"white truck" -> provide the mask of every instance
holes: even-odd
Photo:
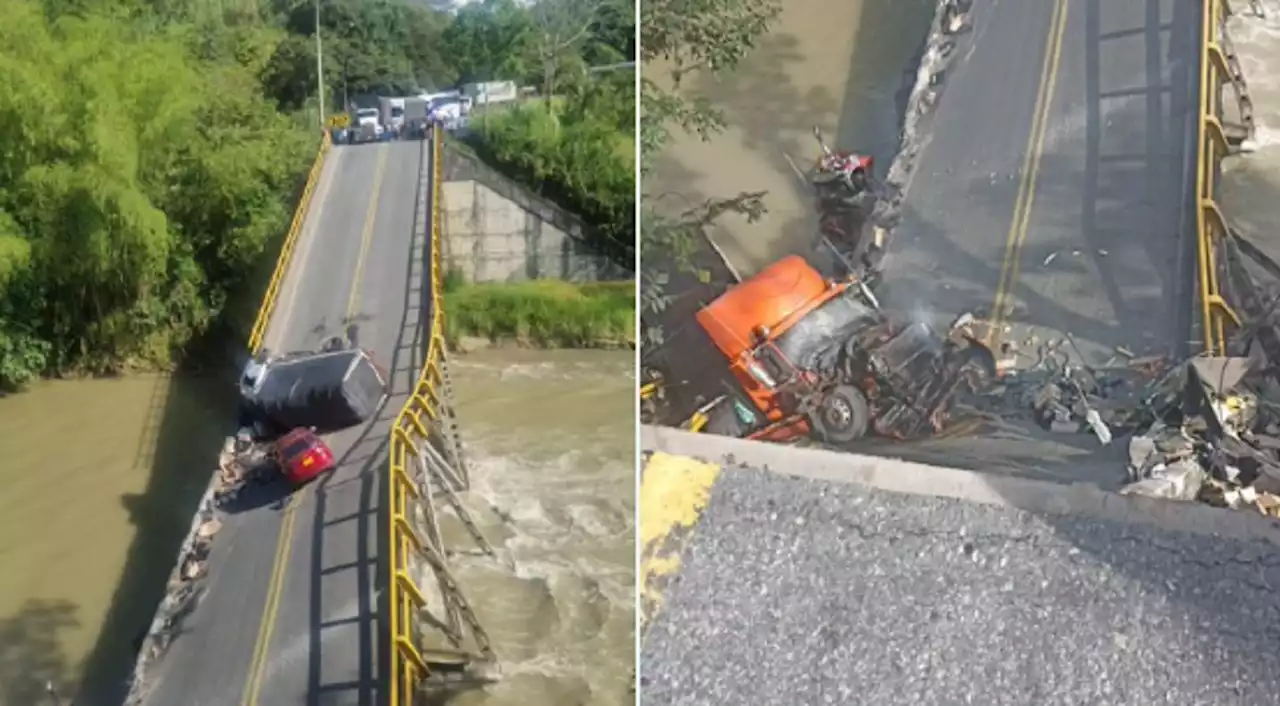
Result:
[[[519,98],[519,92],[515,82],[511,81],[490,81],[484,82],[470,83],[463,85],[461,92],[464,97],[469,98],[473,105],[482,106],[512,102]]]
[[[353,105],[350,112],[352,120],[349,130],[349,139],[352,144],[379,141],[383,138],[384,128],[380,120],[380,112],[378,108],[360,108]]]
[[[405,122],[405,98],[399,97],[380,97],[378,110],[380,122],[384,129],[388,130],[394,134],[398,134],[403,130]]]

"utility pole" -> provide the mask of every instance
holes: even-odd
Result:
[[[325,88],[323,70],[320,15],[320,0],[315,0],[315,33],[316,37],[318,96],[319,118],[322,129],[326,126],[325,111]]]

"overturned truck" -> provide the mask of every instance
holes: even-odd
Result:
[[[962,317],[945,333],[921,323],[902,325],[884,316],[873,294],[856,278],[826,279],[800,256],[788,256],[725,292],[698,312],[695,319],[726,359],[735,384],[700,413],[706,416],[704,431],[759,440],[788,441],[811,436],[830,444],[846,444],[871,433],[897,439],[917,438],[937,432],[945,425],[951,401],[962,384],[972,387],[995,375],[993,354],[966,329],[972,318]]]
[[[358,348],[341,348],[330,346],[327,350],[299,352],[276,356],[264,351],[246,365],[240,380],[241,427],[252,429],[257,439],[274,438],[298,428],[309,428],[322,434],[362,424],[376,414],[387,395],[388,378],[368,351]]]

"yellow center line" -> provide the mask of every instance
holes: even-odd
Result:
[[[1020,251],[1029,226],[1048,119],[1051,110],[1053,93],[1056,82],[1067,18],[1067,0],[1056,0],[1047,38],[1048,42],[1043,62],[1022,171],[1006,243],[1004,257],[992,311],[991,324],[987,339],[989,344],[995,345],[1001,333],[1011,292],[1017,281],[1020,270]]]
[[[283,510],[281,524],[261,620],[241,701],[241,706],[257,706],[267,661],[270,655],[270,644],[280,603],[296,519],[296,509],[303,494],[310,490],[309,486],[289,498]],[[377,210],[378,200],[386,161],[387,145],[378,145],[379,150],[369,204],[362,232],[360,250],[355,265],[355,272],[346,314],[348,320],[354,314],[363,278],[362,270],[372,236]]]
[[[355,267],[355,273],[346,312],[346,319],[350,319],[356,312],[363,279],[363,264],[366,258],[372,237],[378,206],[378,199],[383,178],[387,149],[384,144],[379,151],[370,201],[361,235],[361,243]]]
[[[284,511],[265,603],[253,654],[250,671],[241,702],[245,706],[256,706],[267,659],[270,653],[269,647],[284,581],[285,570],[288,564],[288,555],[294,528],[298,495],[294,495],[289,500]]]

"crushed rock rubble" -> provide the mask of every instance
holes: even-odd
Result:
[[[218,460],[218,468],[203,496],[187,537],[178,553],[178,559],[166,585],[166,592],[147,632],[141,639],[126,706],[138,706],[146,697],[148,670],[165,652],[173,640],[180,632],[183,619],[193,612],[199,601],[208,572],[208,557],[213,540],[223,527],[222,514],[226,503],[234,498],[243,489],[266,478],[266,470],[273,467],[268,445],[246,443],[244,438],[230,436],[225,439]]]

